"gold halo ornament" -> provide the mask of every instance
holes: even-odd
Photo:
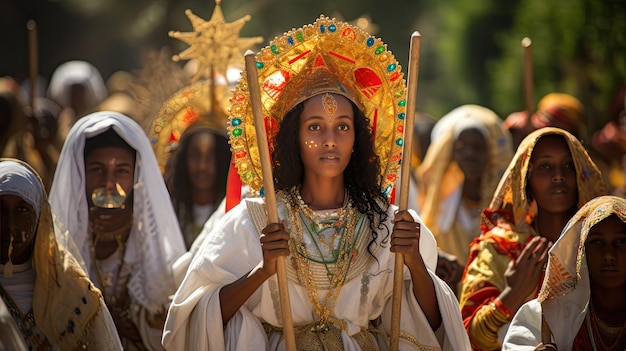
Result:
[[[168,160],[175,149],[184,131],[192,124],[203,126],[225,136],[228,116],[224,107],[225,102],[215,99],[216,96],[224,96],[223,92],[228,87],[219,85],[215,86],[207,81],[200,81],[187,86],[176,93],[163,104],[149,131],[149,138],[156,156],[162,173],[164,173]],[[212,89],[217,90],[212,93]]]
[[[386,197],[390,196],[398,176],[402,150],[406,99],[406,86],[400,66],[391,52],[387,50],[386,44],[357,27],[322,15],[314,23],[288,32],[270,42],[268,46],[260,50],[255,57],[263,111],[270,153],[273,151],[274,142],[284,116],[295,105],[313,96],[326,92],[344,95],[358,106],[369,120],[375,150],[380,162],[379,181]],[[261,168],[248,85],[245,72],[233,93],[228,128],[232,150],[237,168],[243,182],[249,185],[252,191],[263,196]]]

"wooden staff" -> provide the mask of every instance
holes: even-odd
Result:
[[[413,128],[416,106],[416,99],[418,80],[420,43],[421,35],[417,31],[411,34],[407,84],[406,112],[405,117],[403,147],[401,169],[400,193],[399,210],[406,210],[408,206],[410,171],[413,137]],[[392,313],[390,337],[390,350],[395,351],[399,349],[399,342],[401,311],[402,292],[404,261],[402,254],[396,254],[395,259],[392,304]]]
[[[532,51],[531,47],[532,43],[531,38],[525,37],[521,40],[521,44],[524,49],[524,87],[525,107],[527,111],[529,120],[534,112],[533,83],[533,74]]]
[[[272,171],[263,114],[254,52],[248,50],[245,54],[245,64],[249,90],[260,158],[268,223],[279,223],[279,220],[275,196]],[[295,351],[296,349],[295,339],[289,295],[285,260],[282,256],[277,259],[277,277],[278,281],[280,302],[283,320],[283,335],[285,339],[286,350]]]
[[[35,109],[34,102],[36,85],[36,81],[38,73],[38,69],[37,30],[36,22],[32,19],[27,22],[27,26],[29,47],[29,76],[30,80],[29,103],[30,107],[33,114]]]

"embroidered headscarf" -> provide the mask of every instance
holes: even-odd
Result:
[[[523,140],[501,180],[494,194],[488,210],[483,211],[481,229],[483,233],[488,232],[496,225],[497,218],[492,216],[495,211],[505,209],[511,212],[512,218],[506,219],[515,226],[514,231],[525,233],[530,233],[529,226],[533,221],[537,213],[537,207],[535,201],[528,198],[526,191],[530,159],[535,146],[542,137],[554,134],[563,136],[566,141],[572,156],[576,170],[578,195],[578,209],[594,197],[608,194],[600,172],[581,143],[571,133],[559,128],[547,127],[534,131]]]
[[[57,241],[50,207],[46,197],[41,179],[30,166],[16,159],[0,159],[0,195],[10,194],[19,196],[35,208],[39,219],[35,239],[33,257],[33,266],[36,276],[32,306],[35,322],[51,343],[63,350],[76,348],[79,340],[90,332],[91,321],[96,315],[100,306],[101,293],[91,282],[76,259]]]
[[[153,313],[158,312],[163,304],[167,304],[168,298],[176,289],[172,269],[172,263],[185,252],[185,247],[175,214],[152,148],[144,132],[136,122],[124,115],[114,112],[97,112],[79,119],[68,134],[60,156],[50,194],[50,203],[73,237],[83,257],[92,277],[96,277],[90,252],[91,236],[88,229],[88,205],[85,193],[84,148],[86,139],[112,129],[129,145],[136,150],[133,214],[134,221],[127,245],[124,261],[133,267],[128,289],[130,296],[141,305]]]
[[[587,305],[591,297],[589,273],[585,255],[585,243],[590,230],[601,221],[613,215],[617,216],[621,221],[626,223],[626,199],[614,196],[602,196],[591,200],[586,204],[573,216],[565,227],[560,237],[549,251],[549,259],[546,271],[546,275],[538,299],[542,304],[544,314],[558,345],[571,345],[576,333],[567,332],[574,326],[577,331],[582,322]]]

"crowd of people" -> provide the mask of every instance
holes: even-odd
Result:
[[[94,66],[84,61],[67,61],[52,76],[47,92],[27,103],[27,92],[11,77],[0,78],[0,320],[0,350],[286,350],[293,334],[296,350],[387,350],[395,332],[402,350],[626,350],[626,87],[617,92],[606,127],[587,138],[585,107],[572,95],[556,92],[543,96],[534,113],[516,112],[506,118],[483,106],[464,104],[440,118],[417,112],[414,126],[405,128],[407,87],[398,63],[384,43],[356,26],[322,16],[312,24],[282,34],[257,53],[254,74],[244,72],[236,82],[212,73],[198,81],[196,75],[161,101],[139,98],[131,83],[133,74],[118,74],[125,84],[106,84]],[[401,188],[400,165],[404,155],[410,156],[410,189]],[[408,209],[394,202],[401,192],[409,192]],[[414,134],[413,149],[404,147],[405,132]],[[257,111],[262,113],[264,128],[255,129]],[[270,173],[261,163],[266,151],[270,159]],[[395,266],[398,254],[402,257],[402,270]],[[400,314],[393,308],[396,297],[400,302]],[[137,111],[159,111],[151,117]],[[267,138],[256,134],[265,128]]]

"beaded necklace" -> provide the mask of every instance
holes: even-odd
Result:
[[[289,210],[289,224],[295,237],[289,241],[297,267],[299,279],[303,282],[308,294],[308,298],[312,305],[318,318],[318,323],[313,327],[314,331],[325,331],[329,329],[328,320],[334,309],[336,300],[342,287],[353,259],[356,254],[354,250],[357,241],[356,224],[359,220],[361,215],[351,206],[350,200],[343,201],[346,205],[340,211],[343,215],[340,219],[338,215],[334,224],[329,223],[321,228],[322,232],[332,225],[336,227],[337,233],[340,238],[337,244],[333,238],[333,245],[330,249],[332,253],[329,258],[317,243],[322,243],[313,228],[320,228],[320,223],[310,219],[315,217],[308,215],[300,204],[301,200],[296,196],[297,188],[290,193],[288,204]],[[310,261],[320,261],[325,267],[329,282],[329,287],[323,302],[320,300]],[[319,256],[319,260],[308,253],[305,242],[305,233],[308,235]],[[324,221],[328,220],[334,216],[327,216]]]
[[[23,338],[26,344],[30,349],[37,350],[51,350],[52,346],[36,324],[32,308],[25,314],[22,312],[14,301],[0,284],[0,297],[5,303],[9,311],[20,330]]]
[[[624,332],[626,331],[626,322],[621,326],[613,327],[608,325],[599,318],[597,316],[593,308],[593,304],[590,304],[589,311],[585,317],[587,330],[593,351],[598,351],[598,347],[596,341],[596,336],[602,351],[603,350],[615,350],[620,346],[620,342],[624,336]],[[605,337],[612,341],[612,345],[608,346],[605,343]]]
[[[103,295],[106,299],[105,289],[114,286],[114,282],[113,281],[119,273],[122,266],[127,242],[133,222],[132,218],[127,224],[120,228],[110,232],[100,232],[93,230],[94,234],[93,242],[91,243],[90,248],[92,260],[97,276],[99,286],[103,291]],[[114,275],[114,273],[110,272],[106,274],[103,273],[96,255],[96,249],[100,242],[107,242],[110,241],[117,241],[117,248],[113,254],[117,256],[117,267],[118,274]],[[115,296],[112,297],[115,301]]]
[[[306,216],[308,220],[315,224],[320,228],[323,228],[331,226],[338,226],[342,224],[345,218],[346,212],[352,208],[352,204],[346,188],[344,195],[344,201],[341,207],[338,209],[321,212],[312,210],[304,201],[301,196],[301,187],[299,184],[292,192],[291,194],[295,199],[302,213]]]

